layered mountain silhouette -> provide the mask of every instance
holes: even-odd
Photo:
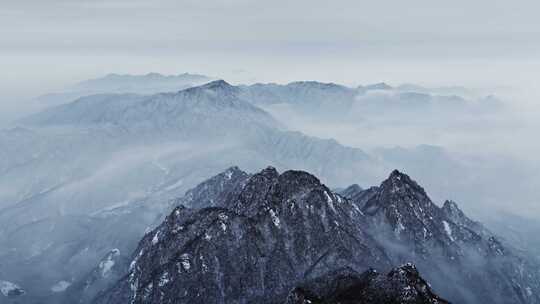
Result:
[[[235,176],[248,176],[236,168],[223,175],[233,177],[228,183],[223,180],[222,187],[189,199],[184,193],[225,168],[236,165],[250,172],[256,172],[270,164],[281,170],[295,168],[313,173],[324,183],[333,187],[345,185],[353,181],[363,185],[372,185],[381,180],[391,167],[398,167],[404,162],[401,151],[372,156],[359,149],[344,146],[332,139],[321,139],[286,130],[277,119],[262,108],[277,103],[293,104],[319,111],[327,106],[343,111],[360,94],[397,92],[395,88],[380,89],[367,87],[361,91],[339,85],[305,81],[282,85],[233,86],[221,79],[194,87],[188,84],[161,93],[118,90],[95,92],[100,94],[77,98],[72,102],[53,107],[20,120],[12,128],[0,130],[0,247],[0,259],[11,262],[0,264],[0,280],[18,283],[26,292],[24,300],[28,303],[57,302],[67,294],[78,298],[77,287],[93,282],[82,299],[92,299],[93,294],[116,278],[116,271],[137,247],[137,243],[147,231],[156,227],[178,203],[191,208],[222,207],[228,193],[237,193],[230,185]],[[380,193],[380,186],[364,190],[354,185],[338,196],[354,202],[359,209]],[[115,249],[119,252],[113,274],[104,278],[99,276],[99,263]],[[454,227],[462,216],[449,205],[446,222],[453,233],[466,234],[461,228]],[[392,250],[396,256],[385,267],[400,265],[412,260],[423,271],[422,263]],[[439,221],[440,211],[432,211],[437,217],[435,222],[421,218],[439,237],[446,226]],[[384,233],[374,235],[394,235],[398,222],[399,215],[388,215],[393,226],[377,225]],[[368,204],[377,210],[371,217],[379,218],[392,213],[373,201]],[[414,253],[428,245],[404,233],[399,241],[414,240]],[[436,163],[445,163],[461,175],[462,169],[441,156]],[[139,80],[112,74],[110,79],[135,83]],[[456,258],[460,250],[443,248],[448,256]],[[424,159],[425,151],[420,152],[404,160]],[[145,75],[144,79],[165,80],[159,75]],[[416,235],[424,234],[421,228],[410,228]],[[439,183],[429,178],[430,189]],[[368,214],[372,211],[361,209],[362,213]]]
[[[0,131],[1,154],[0,163],[0,185],[10,191],[0,191],[0,258],[11,261],[0,269],[6,280],[18,282],[27,290],[27,300],[36,295],[36,302],[43,296],[59,296],[51,288],[62,282],[74,282],[84,276],[113,248],[118,248],[123,256],[131,252],[147,228],[159,223],[170,210],[170,202],[208,177],[236,164],[253,172],[271,164],[281,169],[295,167],[316,172],[332,184],[341,184],[357,173],[366,178],[358,182],[367,183],[377,177],[377,162],[361,150],[343,146],[333,140],[320,139],[285,130],[271,115],[239,96],[239,88],[220,80],[200,86],[171,93],[163,93],[146,96],[130,94],[106,94],[83,97],[71,103],[54,107],[21,120],[17,127]]]
[[[435,113],[441,114],[445,112],[454,113],[464,113],[472,111],[479,113],[492,112],[501,108],[502,104],[495,96],[479,97],[472,97],[468,94],[463,97],[457,95],[451,90],[434,90],[413,86],[392,87],[385,83],[379,83],[352,88],[333,83],[324,83],[313,81],[300,81],[287,84],[264,84],[260,83],[248,86],[240,86],[241,97],[263,106],[269,106],[279,104],[289,105],[296,110],[298,115],[316,116],[317,117],[324,116],[328,119],[356,119],[360,116],[367,116],[375,114],[383,114],[387,116],[391,114],[402,114],[400,115]]]
[[[173,92],[192,87],[204,84],[215,79],[208,76],[198,74],[184,73],[176,75],[165,75],[157,73],[150,73],[142,75],[118,74],[112,73],[101,77],[82,81],[73,85],[58,89],[55,92],[44,94],[27,101],[18,103],[16,111],[8,109],[7,113],[1,113],[10,115],[2,116],[2,123],[14,122],[23,117],[41,111],[50,107],[69,103],[79,98],[86,96],[100,94],[137,94],[148,95],[163,92]]]
[[[204,134],[219,133],[222,129],[231,132],[232,128],[245,128],[249,126],[254,127],[261,125],[272,127],[279,125],[269,114],[238,97],[238,89],[222,80],[217,80],[201,86],[190,88],[174,93],[161,93],[149,96],[126,94],[109,94],[84,97],[72,103],[52,108],[32,116],[22,121],[25,125],[45,125],[96,126],[101,127],[105,125],[124,129],[129,132],[147,133],[152,132],[191,132],[183,135],[195,136],[194,131]]]

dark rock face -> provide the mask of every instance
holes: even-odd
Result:
[[[142,240],[130,269],[130,274],[101,299],[101,303],[119,303],[131,299],[135,303],[243,303],[266,302],[278,295],[286,295],[294,285],[306,279],[314,278],[337,268],[348,267],[361,271],[373,266],[383,268],[390,267],[389,261],[372,237],[362,231],[358,221],[361,217],[360,211],[354,204],[333,193],[316,178],[308,173],[297,171],[288,171],[280,175],[274,168],[268,168],[251,177],[237,193],[230,194],[222,207],[213,207],[200,210],[189,209],[181,206],[175,209],[162,225]]]
[[[436,296],[414,266],[408,264],[381,276],[370,268],[388,270],[394,265],[413,261],[438,293],[456,303],[540,303],[537,295],[540,290],[539,267],[507,246],[479,224],[467,218],[455,203],[448,202],[441,208],[433,203],[422,188],[405,174],[395,171],[380,186],[364,190],[353,187],[344,192],[347,197],[332,192],[313,175],[300,171],[287,171],[281,174],[271,167],[251,176],[234,167],[189,192],[184,201],[198,208],[176,207],[160,226],[145,236],[135,252],[127,275],[109,290],[98,297],[95,303],[285,303],[394,303],[448,303]]]
[[[393,269],[387,274],[383,275],[372,269],[360,274],[350,269],[340,269],[297,287],[289,294],[285,304],[306,304],[310,303],[333,304],[354,304],[358,303],[367,304],[383,303],[394,304],[410,303],[421,304],[433,304],[437,303],[442,304],[449,303],[433,293],[429,285],[419,274],[415,266],[411,264],[407,264],[400,267]]]
[[[540,299],[536,296],[540,287],[539,264],[506,245],[498,238],[480,224],[469,219],[454,202],[446,202],[441,209],[431,201],[424,189],[405,174],[394,170],[389,178],[370,194],[370,199],[365,202],[359,202],[370,223],[369,227],[379,226],[380,233],[375,233],[395,262],[399,263],[413,261],[442,295],[453,301],[463,303],[478,303],[487,301],[491,303],[540,303]]]
[[[447,220],[443,213],[429,198],[424,189],[406,175],[394,170],[387,180],[383,182],[376,192],[362,207],[362,211],[366,214],[385,224],[388,223],[390,227],[398,238],[404,240],[415,247],[415,251],[420,254],[427,252],[429,246],[453,243],[457,238],[461,241],[469,241],[477,237],[474,232],[465,229]],[[447,254],[458,256],[454,251]],[[445,246],[451,250],[453,246]]]

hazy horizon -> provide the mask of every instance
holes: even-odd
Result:
[[[536,13],[540,7],[536,1],[522,1],[519,6],[503,1],[462,1],[445,4],[422,0],[404,3],[388,1],[342,1],[337,5],[317,5],[311,1],[275,1],[264,5],[243,0],[227,1],[105,1],[40,1],[24,0],[2,4],[0,23],[2,38],[0,42],[0,89],[3,93],[2,104],[60,90],[71,83],[112,73],[144,74],[150,72],[173,74],[187,72],[204,74],[225,79],[233,83],[274,82],[288,82],[298,80],[315,80],[353,85],[385,81],[392,84],[415,83],[432,86],[448,86],[459,85],[483,88],[515,86],[521,89],[533,89],[540,69],[540,26],[536,21]]]

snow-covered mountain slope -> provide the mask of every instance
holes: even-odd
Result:
[[[131,75],[109,74],[103,77],[87,80],[62,88],[57,89],[54,93],[49,93],[27,100],[21,100],[17,103],[17,107],[13,109],[7,108],[1,108],[7,112],[1,117],[5,120],[0,122],[1,127],[6,125],[30,114],[39,112],[50,107],[69,103],[79,98],[86,96],[100,94],[132,94],[149,95],[164,92],[176,92],[191,87],[198,86],[216,79],[202,75],[186,73],[175,75],[164,75],[156,73],[150,73],[143,75]]]
[[[320,139],[285,130],[269,113],[257,107],[257,103],[246,99],[243,88],[232,86],[223,81],[217,81],[176,92],[145,96],[129,94],[88,96],[71,103],[50,109],[22,120],[21,126],[0,131],[1,156],[0,165],[0,257],[11,262],[0,266],[0,271],[25,288],[27,299],[35,299],[36,303],[50,296],[57,298],[65,292],[52,292],[51,287],[67,282],[74,286],[99,264],[101,258],[117,247],[123,256],[133,251],[137,240],[161,221],[171,208],[170,202],[207,178],[235,164],[253,173],[271,164],[280,170],[293,168],[313,172],[326,184],[334,186],[345,185],[352,181],[364,185],[370,185],[381,179],[387,170],[388,165],[358,149],[346,147],[333,140]],[[342,87],[321,86],[320,90],[343,91]],[[297,83],[299,87],[311,86],[309,83]],[[361,195],[364,200],[370,197],[370,192]]]
[[[4,171],[0,178],[6,191],[2,191],[4,215],[9,217],[30,205],[42,215],[46,213],[89,213],[117,203],[144,197],[162,184],[172,185],[199,165],[211,174],[236,163],[250,169],[257,169],[269,162],[280,168],[293,168],[308,169],[321,175],[335,185],[345,181],[342,169],[346,166],[368,173],[363,176],[375,176],[376,164],[362,151],[345,147],[332,140],[321,140],[293,132],[283,131],[270,115],[238,97],[236,88],[220,80],[200,87],[192,88],[173,94],[160,94],[144,98],[124,99],[125,95],[94,98],[90,97],[40,113],[24,120],[26,128],[6,130],[1,138],[9,148],[0,164]],[[196,184],[185,179],[180,186],[185,190]],[[55,203],[58,207],[52,208],[47,202]],[[36,212],[25,213],[32,218]],[[135,170],[144,174],[132,175]],[[30,144],[35,149],[26,149]],[[56,174],[50,174],[52,167]],[[31,179],[21,178],[32,175]],[[64,199],[67,194],[71,199]]]
[[[442,208],[431,202],[424,189],[406,175],[395,170],[379,187],[366,190],[371,192],[367,201],[359,202],[331,191],[314,176],[302,171],[287,171],[280,174],[273,168],[269,168],[250,176],[239,174],[239,179],[220,194],[218,183],[202,184],[199,189],[209,188],[200,198],[210,206],[199,209],[180,205],[154,230],[146,234],[132,256],[132,262],[127,274],[115,286],[98,297],[96,303],[178,303],[239,302],[282,303],[291,289],[331,272],[347,268],[359,273],[374,267],[386,271],[393,265],[413,261],[438,294],[457,303],[540,303],[538,295],[540,288],[539,264],[506,244],[479,224],[467,218],[455,203],[447,202]],[[381,293],[377,286],[397,287],[384,291],[398,296],[411,282],[399,280],[403,285],[388,283],[374,284],[368,293],[384,299],[389,294]],[[404,277],[418,279],[418,273],[401,268],[390,272],[389,277],[405,272],[411,274]],[[420,286],[429,286],[423,282],[410,291],[415,297],[420,290],[433,299],[439,299]],[[358,198],[361,190],[352,194]],[[307,296],[298,293],[291,296]]]
[[[78,126],[109,125],[127,130],[131,132],[178,132],[195,131],[196,127],[201,131],[212,131],[219,134],[219,130],[228,130],[234,128],[245,128],[249,126],[262,125],[273,127],[277,127],[277,122],[268,114],[238,96],[238,89],[222,80],[217,80],[201,86],[187,89],[174,93],[162,93],[148,96],[130,95],[100,95],[85,97],[69,104],[53,108],[24,119],[22,123],[27,125],[50,126],[74,125]]]
[[[148,96],[122,95],[92,96],[42,112],[26,119],[17,127],[0,131],[0,145],[7,147],[0,152],[0,255],[12,262],[0,269],[13,276],[14,280],[22,280],[29,296],[51,293],[51,287],[61,281],[74,282],[89,271],[109,251],[115,247],[126,253],[134,249],[127,244],[141,237],[147,227],[169,210],[166,202],[183,195],[185,191],[226,168],[236,164],[251,171],[259,170],[270,163],[280,169],[295,168],[316,172],[331,184],[344,184],[352,175],[365,177],[357,182],[367,183],[379,177],[377,162],[360,150],[344,147],[335,141],[319,139],[284,130],[269,114],[239,97],[237,88],[222,81],[216,82],[174,93]],[[130,213],[139,223],[122,226],[122,221],[129,219]],[[22,242],[27,237],[35,242]]]

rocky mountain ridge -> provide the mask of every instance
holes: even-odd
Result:
[[[450,303],[434,294],[429,285],[419,274],[415,266],[411,264],[407,264],[394,268],[384,276],[372,268],[360,274],[350,269],[340,269],[294,288],[289,295],[285,304],[307,304],[311,303],[326,304],[352,304],[356,303],[373,304],[379,303],[398,304],[416,303],[417,304],[441,304]]]
[[[475,231],[467,218],[456,210],[457,205],[439,207],[432,203],[424,189],[402,172],[394,171],[380,186],[359,192],[369,191],[368,199],[355,201],[331,191],[314,176],[303,171],[287,171],[280,174],[270,167],[254,175],[240,174],[230,191],[209,191],[207,183],[204,201],[215,203],[212,207],[199,206],[195,209],[178,206],[161,225],[144,237],[135,253],[127,275],[111,289],[100,296],[95,303],[116,303],[130,301],[134,303],[241,303],[249,302],[282,303],[289,293],[289,303],[334,303],[336,295],[315,294],[308,288],[300,290],[294,288],[338,270],[347,268],[360,273],[376,268],[389,272],[388,278],[362,281],[366,291],[355,296],[365,300],[371,295],[399,304],[401,291],[415,289],[409,303],[446,303],[427,288],[427,283],[415,275],[415,268],[411,266],[391,270],[393,265],[413,260],[431,283],[435,292],[457,303],[478,303],[485,300],[494,303],[540,303],[536,295],[540,286],[537,273],[538,265],[525,261],[516,253],[486,231]],[[403,272],[411,274],[415,282],[399,280],[401,285],[392,283],[392,275]],[[449,215],[462,220],[456,223],[446,213],[449,208],[455,211]],[[390,291],[380,286],[395,286]],[[213,185],[221,185],[214,180]]]

